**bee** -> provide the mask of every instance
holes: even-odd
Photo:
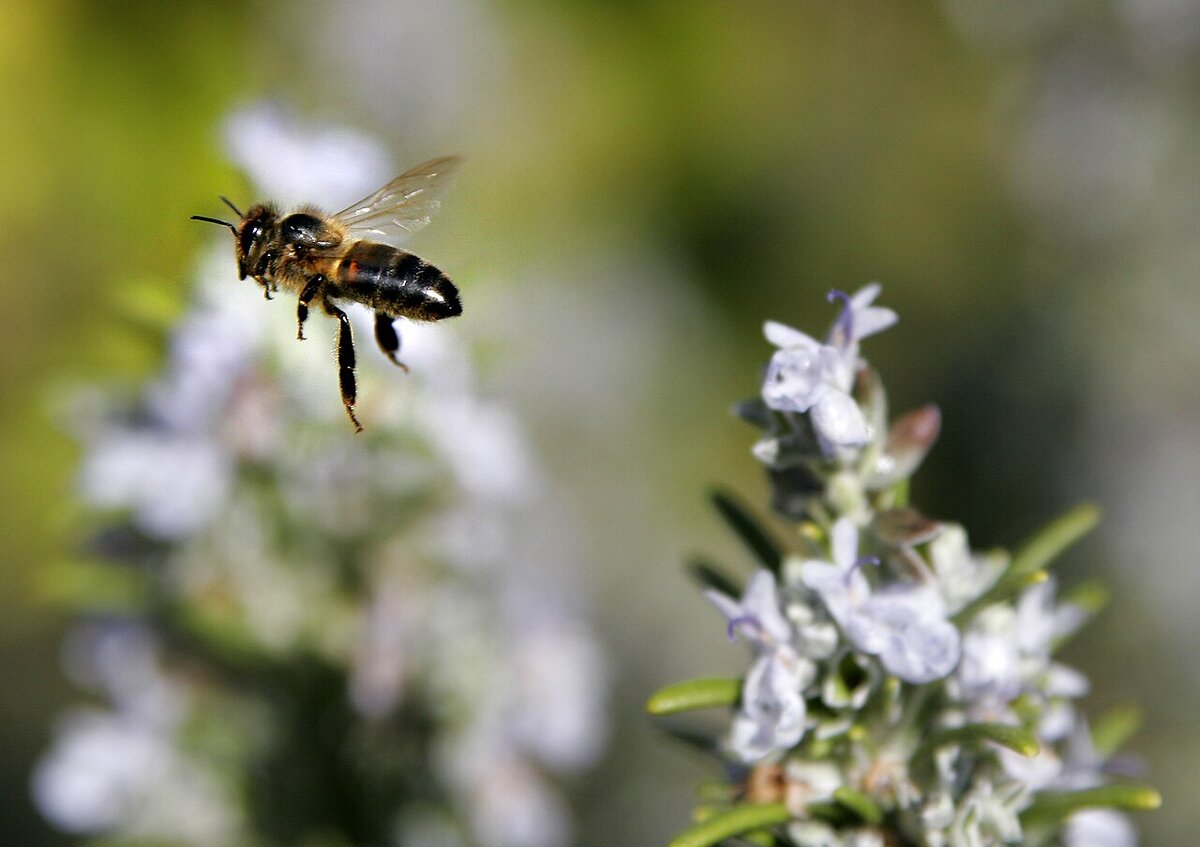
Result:
[[[355,430],[363,431],[354,411],[356,399],[356,356],[349,319],[335,301],[360,303],[375,312],[375,338],[385,356],[403,370],[409,370],[397,357],[401,342],[393,322],[399,318],[434,322],[463,312],[457,288],[440,269],[400,247],[407,237],[425,226],[440,206],[440,198],[462,160],[449,156],[428,161],[407,171],[368,196],[331,216],[307,205],[285,215],[271,204],[254,205],[244,215],[228,198],[221,198],[239,218],[238,224],[197,214],[191,218],[228,227],[234,234],[239,279],[250,277],[263,286],[265,298],[282,289],[298,294],[297,337],[302,341],[310,304],[317,303],[326,314],[338,320],[337,359],[341,397]]]

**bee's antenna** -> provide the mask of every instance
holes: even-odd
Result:
[[[220,199],[235,212],[236,215],[240,218],[244,217],[243,213],[227,198],[223,196],[220,196]]]
[[[194,215],[189,219],[208,222],[228,227],[233,232],[236,237],[237,234],[237,229],[235,225],[227,221],[222,220],[210,217]]]

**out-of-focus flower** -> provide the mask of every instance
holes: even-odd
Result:
[[[551,495],[516,416],[480,386],[469,349],[452,327],[406,327],[406,376],[364,344],[358,360],[360,436],[348,429],[318,325],[304,342],[295,339],[295,311],[238,282],[226,236],[216,257],[203,260],[195,303],[172,332],[163,371],[135,397],[108,397],[72,419],[85,448],[80,491],[86,503],[107,513],[97,552],[142,582],[120,626],[83,629],[67,643],[72,676],[113,706],[68,717],[37,772],[34,797],[49,819],[71,832],[192,844],[281,843],[333,838],[340,843],[397,843],[398,833],[420,833],[465,847],[558,847],[570,841],[571,818],[555,778],[594,763],[606,738],[607,663],[565,576],[547,581],[532,533],[512,527],[553,528],[543,517]],[[241,112],[230,123],[232,153],[267,193],[287,199],[351,201],[393,175],[375,143],[341,131],[307,130],[270,108]],[[355,335],[370,338],[369,314],[349,308]]]
[[[198,845],[230,842],[241,823],[227,793],[216,774],[208,772],[176,747],[171,729],[149,725],[132,715],[81,709],[66,716],[57,729],[57,739],[50,753],[38,764],[33,777],[34,796],[41,809],[56,826],[76,834],[123,831],[132,836]]]
[[[68,667],[76,681],[108,696],[115,706],[110,710],[91,707],[74,709],[60,719],[53,747],[39,763],[33,775],[34,798],[47,817],[58,827],[73,833],[124,832],[140,837],[200,845],[229,842],[243,822],[219,771],[181,749],[175,741],[188,710],[186,687],[162,675],[160,649],[153,634],[139,626],[108,624],[83,627],[68,642]]]

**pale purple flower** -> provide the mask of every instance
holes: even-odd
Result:
[[[843,308],[824,344],[798,330],[770,320],[764,326],[764,333],[768,341],[780,348],[771,358],[764,381],[763,398],[769,407],[783,412],[809,413],[817,437],[826,455],[835,455],[839,448],[859,447],[870,439],[870,429],[860,407],[850,394],[859,365],[858,344],[861,339],[891,326],[896,320],[896,314],[888,309],[870,306],[880,290],[879,284],[871,284],[851,297],[839,292],[832,292],[830,297],[842,300]]]
[[[1086,621],[1086,615],[1082,609],[1070,604],[1055,604],[1056,585],[1054,579],[1048,579],[1025,590],[1017,601],[1016,612],[1015,634],[1021,650],[1028,655],[1048,655],[1055,645],[1056,641],[1075,632]]]
[[[858,529],[848,518],[841,518],[834,526],[832,532],[832,563],[815,560],[806,561],[800,567],[801,581],[821,597],[830,613],[849,640],[861,651],[878,656],[888,672],[908,682],[924,683],[946,676],[960,660],[960,640],[957,628],[948,621],[941,597],[933,586],[910,583],[896,583],[874,593],[861,568],[863,561],[857,558]]]
[[[853,295],[848,296],[839,292],[831,292],[830,299],[841,299],[845,307],[829,333],[828,343],[844,350],[852,348],[861,340],[897,324],[898,316],[892,309],[871,305],[882,290],[880,283],[872,283],[865,286]]]
[[[946,677],[957,665],[961,652],[959,631],[947,618],[940,596],[932,586],[906,583],[890,586],[872,596],[860,609],[854,619],[855,625],[851,638],[866,652],[878,654],[885,668],[892,674],[908,682],[923,683]]]
[[[728,618],[730,636],[740,630],[758,650],[768,652],[791,644],[793,632],[792,625],[784,615],[779,602],[774,574],[761,568],[750,579],[740,601],[735,601],[723,593],[713,590],[705,591],[706,597]]]
[[[1020,653],[1008,628],[994,631],[973,626],[962,638],[962,658],[953,678],[955,695],[957,699],[978,704],[982,701],[1005,705],[1019,695],[1022,689]]]
[[[1138,839],[1136,830],[1127,816],[1111,809],[1089,809],[1074,813],[1067,821],[1063,833],[1063,847],[1137,847]]]
[[[816,666],[795,651],[793,628],[780,607],[774,574],[760,569],[751,578],[740,601],[736,601],[717,591],[707,591],[707,596],[729,620],[730,635],[739,630],[747,637],[757,657],[744,682],[741,708],[734,720],[730,747],[746,762],[756,761],[774,752],[788,749],[798,743],[807,726],[807,712],[803,691],[815,678]]]
[[[756,761],[774,752],[787,750],[799,742],[807,726],[806,705],[802,690],[812,679],[811,664],[798,658],[790,651],[779,650],[761,655],[752,666],[743,684],[741,708],[733,721],[731,747],[742,760],[748,762]]]
[[[820,400],[830,388],[844,393],[850,386],[841,384],[840,371],[841,352],[830,345],[822,344],[801,331],[773,321],[764,323],[764,334],[767,340],[779,348],[770,361],[763,394],[768,405],[778,410],[805,413]]]
[[[975,554],[969,547],[967,534],[961,525],[945,524],[940,533],[928,546],[932,569],[949,614],[954,614],[978,597],[994,583],[1006,565],[1007,557],[1001,554],[993,553]]]
[[[1015,608],[999,605],[982,610],[963,638],[963,658],[951,681],[951,692],[956,699],[969,705],[972,714],[976,719],[992,718],[1006,711],[1008,704],[1023,693],[1033,694],[1045,701],[1061,701],[1081,697],[1089,691],[1086,678],[1077,671],[1049,659],[1056,641],[1076,630],[1084,620],[1083,610],[1069,604],[1055,605],[1053,579],[1028,588],[1018,599]],[[1038,728],[1045,740],[1057,740],[1069,727],[1063,720],[1070,717],[1058,711],[1048,715],[1045,727]]]
[[[851,384],[843,376],[845,369],[841,353],[835,347],[820,344],[802,332],[775,322],[768,322],[763,326],[766,338],[780,348],[771,358],[763,384],[763,399],[769,407],[783,412],[810,413],[814,429],[825,453],[834,453],[838,447],[862,446],[870,438],[867,423],[858,405],[849,394]]]

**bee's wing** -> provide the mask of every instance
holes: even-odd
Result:
[[[445,156],[420,164],[394,179],[373,193],[336,214],[335,218],[347,227],[352,238],[382,242],[398,247],[410,235],[425,226],[440,206],[440,200],[461,162],[460,156]]]

